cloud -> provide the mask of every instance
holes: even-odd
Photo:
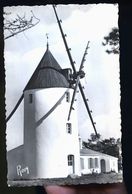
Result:
[[[97,133],[100,133],[102,138],[107,138],[111,137],[118,138],[121,136],[121,127],[120,122],[121,124],[120,116],[115,114],[115,112],[111,112],[110,114],[105,114],[99,115],[94,117],[94,121],[96,121],[96,127]],[[82,137],[83,140],[86,142],[91,133],[95,133],[93,128],[89,119],[85,119],[79,126],[79,132]]]
[[[26,18],[30,18],[32,14],[31,13],[32,10],[36,17],[40,19],[41,17],[41,22],[49,25],[50,24],[56,23],[55,15],[53,9],[52,5],[40,6],[35,5],[33,6],[15,6],[5,7],[4,10],[5,13],[11,13],[3,16],[9,20],[10,19],[15,19],[18,14],[21,16],[26,16]],[[56,8],[59,16],[60,16],[60,18],[64,20],[70,17],[72,13],[74,10],[78,10],[82,12],[86,12],[90,10],[93,6],[92,4],[82,5],[71,4],[67,5],[58,4]]]

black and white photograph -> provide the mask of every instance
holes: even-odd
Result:
[[[118,4],[72,4],[66,5],[60,4],[56,5],[28,6],[16,6],[4,7],[4,56],[6,80],[6,92],[5,96],[6,104],[6,133],[7,165],[7,180],[8,186],[32,186],[48,184],[67,185],[87,184],[96,183],[117,183],[123,181],[121,133],[120,85],[119,42],[118,13]]]

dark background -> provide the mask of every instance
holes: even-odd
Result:
[[[128,2],[129,3],[119,3],[119,21],[120,43],[120,66],[121,100],[122,130],[122,140],[123,162],[124,176],[124,180],[128,193],[131,194],[132,189],[131,185],[132,175],[132,159],[131,155],[132,139],[132,94],[131,90],[132,86],[131,87],[132,81],[132,24],[132,3]],[[90,3],[118,3],[118,1],[94,1],[96,0],[90,1],[53,1],[31,0],[11,0],[7,1],[1,0],[0,3],[0,194],[40,194],[45,193],[42,187],[32,187],[18,188],[12,187],[14,188],[8,188],[6,183],[7,179],[6,158],[6,149],[5,130],[6,132],[5,115],[6,108],[5,101],[5,72],[4,65],[3,50],[4,46],[3,35],[3,6],[24,5],[35,5],[56,4],[81,3],[85,4]]]

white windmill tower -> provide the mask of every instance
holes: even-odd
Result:
[[[51,53],[47,44],[47,49],[37,68],[25,88],[24,93],[24,140],[25,164],[29,167],[31,174],[28,175],[32,177],[44,178],[67,177],[69,173],[74,173],[80,176],[79,153],[78,130],[76,111],[74,111],[71,118],[68,122],[67,117],[69,111],[69,107],[71,102],[71,98],[73,91],[64,75],[64,71],[68,73],[69,69],[62,70],[61,68]]]

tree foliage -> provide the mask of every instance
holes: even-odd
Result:
[[[112,28],[111,32],[108,34],[109,35],[104,37],[104,42],[102,42],[102,45],[105,46],[111,47],[105,51],[109,54],[113,53],[114,54],[119,54],[119,29],[115,27],[113,28]]]
[[[6,13],[5,11],[4,15],[5,17],[4,24],[4,28],[5,38],[3,39],[7,39],[12,37],[33,27],[37,25],[38,24],[40,20],[34,15],[33,11],[31,11],[31,15],[28,20],[25,14],[23,15],[25,16],[21,16],[17,14],[15,18],[13,19],[9,19],[12,17],[8,17],[12,14],[10,13]]]
[[[98,132],[97,136],[95,133],[91,133],[90,138],[92,138],[88,140],[94,142],[99,140],[101,137],[101,136]]]

